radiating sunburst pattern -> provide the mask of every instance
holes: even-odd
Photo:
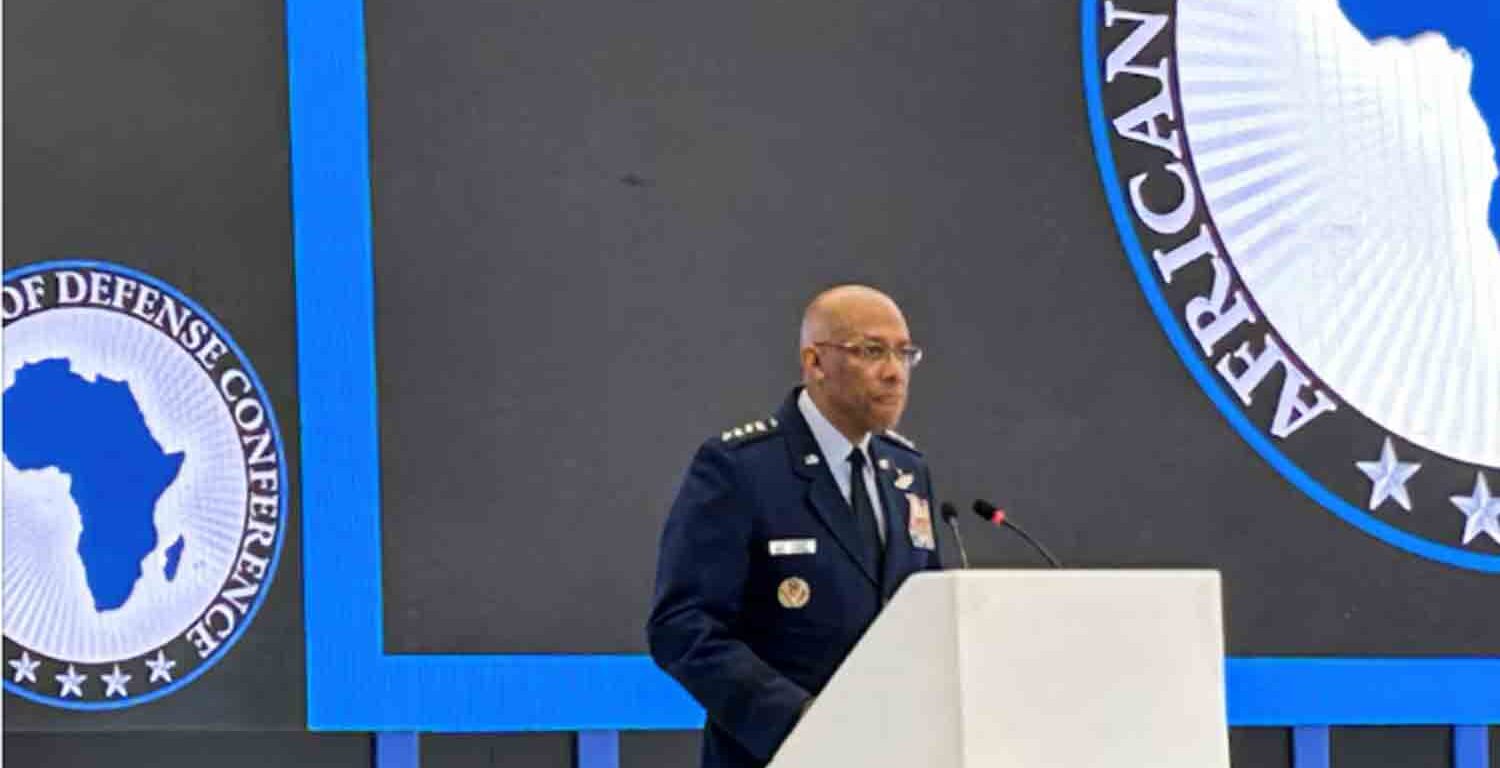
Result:
[[[1384,428],[1435,452],[1472,463],[1500,468],[1500,247],[1487,219],[1496,176],[1495,139],[1470,95],[1472,61],[1438,34],[1369,41],[1349,22],[1335,0],[1179,0],[1177,24],[1178,75],[1184,125],[1200,186],[1229,258],[1268,321],[1299,359],[1343,399]]]
[[[196,360],[163,333],[138,320],[104,310],[80,308],[39,313],[5,327],[3,386],[8,390],[23,364],[66,357],[73,373],[91,382],[100,376],[127,383],[151,433],[165,453],[184,452],[185,458],[177,477],[158,500],[153,514],[158,546],[143,559],[141,575],[125,603],[115,610],[97,611],[91,599],[78,549],[81,516],[69,493],[71,478],[55,469],[18,471],[8,460],[4,462],[4,564],[5,636],[27,648],[67,662],[97,663],[136,656],[163,645],[183,631],[215,597],[237,555],[245,518],[246,484],[241,446],[223,399]],[[186,543],[172,579],[165,575],[166,550],[181,536]]]

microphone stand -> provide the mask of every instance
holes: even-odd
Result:
[[[963,542],[960,528],[958,524],[958,512],[951,502],[944,502],[941,508],[941,515],[953,531],[960,555],[961,563],[961,569],[969,570],[969,562]]]

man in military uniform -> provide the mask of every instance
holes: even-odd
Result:
[[[695,697],[707,712],[701,763],[707,768],[764,766],[899,585],[913,572],[940,568],[929,471],[913,444],[891,431],[905,408],[911,370],[921,359],[899,307],[888,296],[865,286],[839,286],[817,296],[804,313],[800,342],[802,382],[773,415],[733,428],[707,440],[697,452],[670,511],[661,540],[654,598],[647,629],[652,658]]]

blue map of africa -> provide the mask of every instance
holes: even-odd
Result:
[[[1424,32],[1442,33],[1450,46],[1467,49],[1474,64],[1471,93],[1488,127],[1491,141],[1500,153],[1500,0],[1341,0],[1341,6],[1349,20],[1370,40],[1383,37],[1410,38]],[[1491,229],[1500,239],[1500,181],[1491,191],[1489,219]]]
[[[81,515],[82,530],[77,546],[96,611],[115,610],[126,603],[141,575],[143,559],[156,548],[158,540],[154,517],[156,502],[177,477],[185,455],[181,452],[166,454],[151,433],[127,383],[99,376],[91,383],[73,372],[68,359],[51,359],[23,366],[3,396],[4,451],[11,464],[21,471],[54,468],[71,477],[71,495]],[[166,568],[169,579],[174,576],[184,541],[178,537]]]

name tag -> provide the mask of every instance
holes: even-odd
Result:
[[[817,540],[812,538],[805,539],[782,539],[769,541],[769,552],[771,556],[778,556],[812,554],[816,554]]]

